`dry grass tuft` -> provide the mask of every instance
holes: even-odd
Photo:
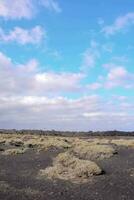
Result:
[[[61,153],[54,159],[53,166],[51,167],[49,167],[43,170],[40,170],[39,175],[39,177],[46,177],[49,179],[57,179],[68,180],[75,183],[80,183],[88,181],[90,176],[95,175],[99,175],[103,172],[102,171],[98,165],[94,162],[87,160],[82,160],[77,158],[69,152],[64,152],[66,153]]]
[[[21,141],[23,140],[17,139],[15,140],[10,140],[9,143],[11,146],[22,147],[24,144],[25,143]]]
[[[52,147],[60,148],[63,149],[61,148],[66,149],[71,148],[71,143],[70,145],[69,140],[65,140],[65,139],[61,137],[56,137],[42,136],[37,138],[35,138],[37,139],[33,138],[25,142],[25,146],[28,147],[37,148],[39,150],[46,150]]]
[[[53,136],[49,136],[31,135],[26,135],[8,134],[0,134],[0,144],[4,144],[13,146],[18,147],[34,148],[38,150],[47,150],[49,148],[54,147],[62,149],[66,149],[71,148],[71,143],[70,143],[72,139],[71,138],[57,137]]]
[[[116,153],[118,152],[113,147],[113,146],[108,144],[104,144],[100,142],[100,144],[97,140],[97,143],[95,140],[91,142],[92,141],[88,142],[90,141],[81,140],[77,139],[73,144],[73,152],[77,154],[80,158],[91,159],[91,160],[98,159],[102,159],[109,158],[115,154]]]
[[[6,155],[11,155],[24,154],[25,153],[27,149],[26,148],[24,149],[19,149],[15,148],[17,149],[8,149],[6,150],[1,154]]]
[[[44,151],[52,147],[55,147],[61,149],[70,149],[75,153],[81,158],[92,159],[96,159],[108,158],[110,157],[116,152],[114,148],[110,145],[110,141],[106,138],[100,138],[102,139],[94,138],[84,139],[80,139],[77,137],[72,138],[70,137],[50,136],[31,135],[27,135],[7,134],[0,134],[0,142],[3,143],[6,141],[6,144],[11,146],[20,147],[24,149],[27,148],[33,148],[37,150],[38,151]],[[11,151],[9,151],[5,153],[7,154]],[[18,149],[17,152],[21,152]],[[10,153],[13,154],[17,154],[15,153]]]
[[[119,146],[129,147],[133,148],[134,146],[134,139],[115,139],[111,141],[111,143],[116,145]]]

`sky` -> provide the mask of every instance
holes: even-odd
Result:
[[[13,129],[31,129],[81,131],[112,130],[117,130],[134,131],[134,29],[134,1],[130,0],[70,0],[66,1],[60,0],[0,0],[0,128]]]

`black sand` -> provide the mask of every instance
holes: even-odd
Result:
[[[24,154],[20,155],[10,155],[8,156],[0,155],[0,200],[133,200],[134,198],[134,149],[121,148],[117,151],[120,153],[109,159],[97,162],[105,170],[105,174],[91,178],[88,183],[82,184],[73,184],[69,182],[65,181],[56,180],[56,181],[45,180],[41,180],[37,178],[37,174],[40,169],[50,166],[52,162],[52,158],[56,156],[60,152],[56,149],[52,149],[46,152],[42,152],[37,154],[32,150]]]

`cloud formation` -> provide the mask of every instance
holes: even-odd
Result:
[[[118,17],[112,25],[104,26],[101,31],[102,32],[106,35],[108,36],[109,35],[113,35],[118,32],[122,30],[132,24],[133,26],[134,22],[134,12],[129,12],[131,13],[127,13],[126,15]]]
[[[106,88],[122,87],[127,89],[132,88],[134,88],[134,74],[128,72],[125,68],[126,67],[121,66],[118,66],[111,68],[109,72],[108,73],[107,78],[105,84]]]
[[[87,90],[95,90],[93,91],[100,89],[105,89],[107,90],[115,88],[133,89],[134,87],[134,73],[131,73],[123,66],[112,63],[108,63],[103,65],[104,69],[107,70],[107,74],[104,76],[99,76],[96,82],[91,83],[87,85],[86,86]]]
[[[40,71],[38,62],[34,59],[31,60],[25,64],[14,64],[11,59],[2,53],[0,53],[0,78],[3,84],[0,87],[0,93],[4,95],[21,94],[25,95],[28,94],[35,95],[56,94],[60,94],[66,92],[75,92],[80,90],[81,88],[80,82],[83,78],[83,74],[79,73],[66,73],[46,72],[42,72]]]
[[[98,43],[96,43],[93,39],[90,44],[90,47],[88,49],[87,48],[83,54],[83,59],[82,68],[84,69],[88,69],[92,67],[95,67],[97,59],[99,58],[100,54],[100,52],[98,50]]]
[[[16,64],[8,57],[1,52],[0,55],[0,79],[2,83],[0,86],[0,114],[3,118],[0,118],[0,128],[39,128],[63,130],[100,130],[117,129],[124,130],[124,124],[126,129],[133,126],[134,115],[132,114],[134,110],[134,105],[127,101],[125,97],[113,97],[109,100],[101,97],[98,95],[89,95],[78,97],[74,99],[70,97],[65,97],[65,94],[73,92],[80,92],[82,88],[81,81],[84,77],[84,75],[80,73],[60,73],[40,71],[39,64],[34,58],[25,64]],[[111,68],[107,77],[108,81],[115,82],[118,80],[126,79],[126,75],[129,75],[124,68]],[[93,90],[104,86],[99,83],[96,83],[86,87],[84,91]]]
[[[16,0],[12,1],[13,0],[1,0],[0,3],[0,16],[5,18],[8,19],[18,19],[25,18],[30,19],[33,15],[34,11],[34,7],[31,0],[18,0],[20,1]]]
[[[134,128],[133,124],[134,116],[132,111],[134,111],[134,105],[130,103],[128,108],[124,108],[122,100],[115,104],[108,101],[106,101],[98,96],[94,96],[90,95],[90,96],[83,97],[76,99],[72,99],[61,97],[50,98],[43,96],[20,96],[0,97],[0,114],[3,116],[0,119],[0,126],[8,128],[30,128],[41,129],[39,128],[62,130],[87,130],[85,131],[92,130],[107,130],[112,129],[127,130],[128,127]]]
[[[16,42],[23,45],[30,44],[39,44],[43,39],[44,38],[45,40],[46,35],[46,31],[40,26],[36,26],[33,28],[29,29],[25,29],[20,27],[16,27],[8,33],[6,34],[2,28],[0,28],[0,41],[8,43],[6,42]]]
[[[36,14],[39,9],[39,7],[40,5],[47,9],[58,13],[61,12],[61,9],[58,3],[54,0],[37,0],[39,1],[33,0],[1,0],[0,3],[0,16],[6,19],[21,19],[23,18],[30,19]]]
[[[49,10],[52,11],[56,11],[54,12],[60,13],[62,11],[60,6],[59,6],[58,2],[57,2],[54,0],[40,0],[41,4]]]

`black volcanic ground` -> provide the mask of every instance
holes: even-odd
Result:
[[[44,152],[39,152],[38,154],[32,149],[24,154],[14,155],[7,155],[7,156],[0,154],[0,199],[3,200],[133,200],[134,198],[134,148],[118,147],[118,154],[108,159],[98,161],[98,163],[105,172],[103,175],[97,176],[92,177],[88,183],[80,184],[75,184],[68,181],[58,180],[37,179],[37,174],[40,169],[51,165],[53,157],[54,157],[61,151],[55,148],[52,148]],[[3,148],[2,143],[0,148]]]

